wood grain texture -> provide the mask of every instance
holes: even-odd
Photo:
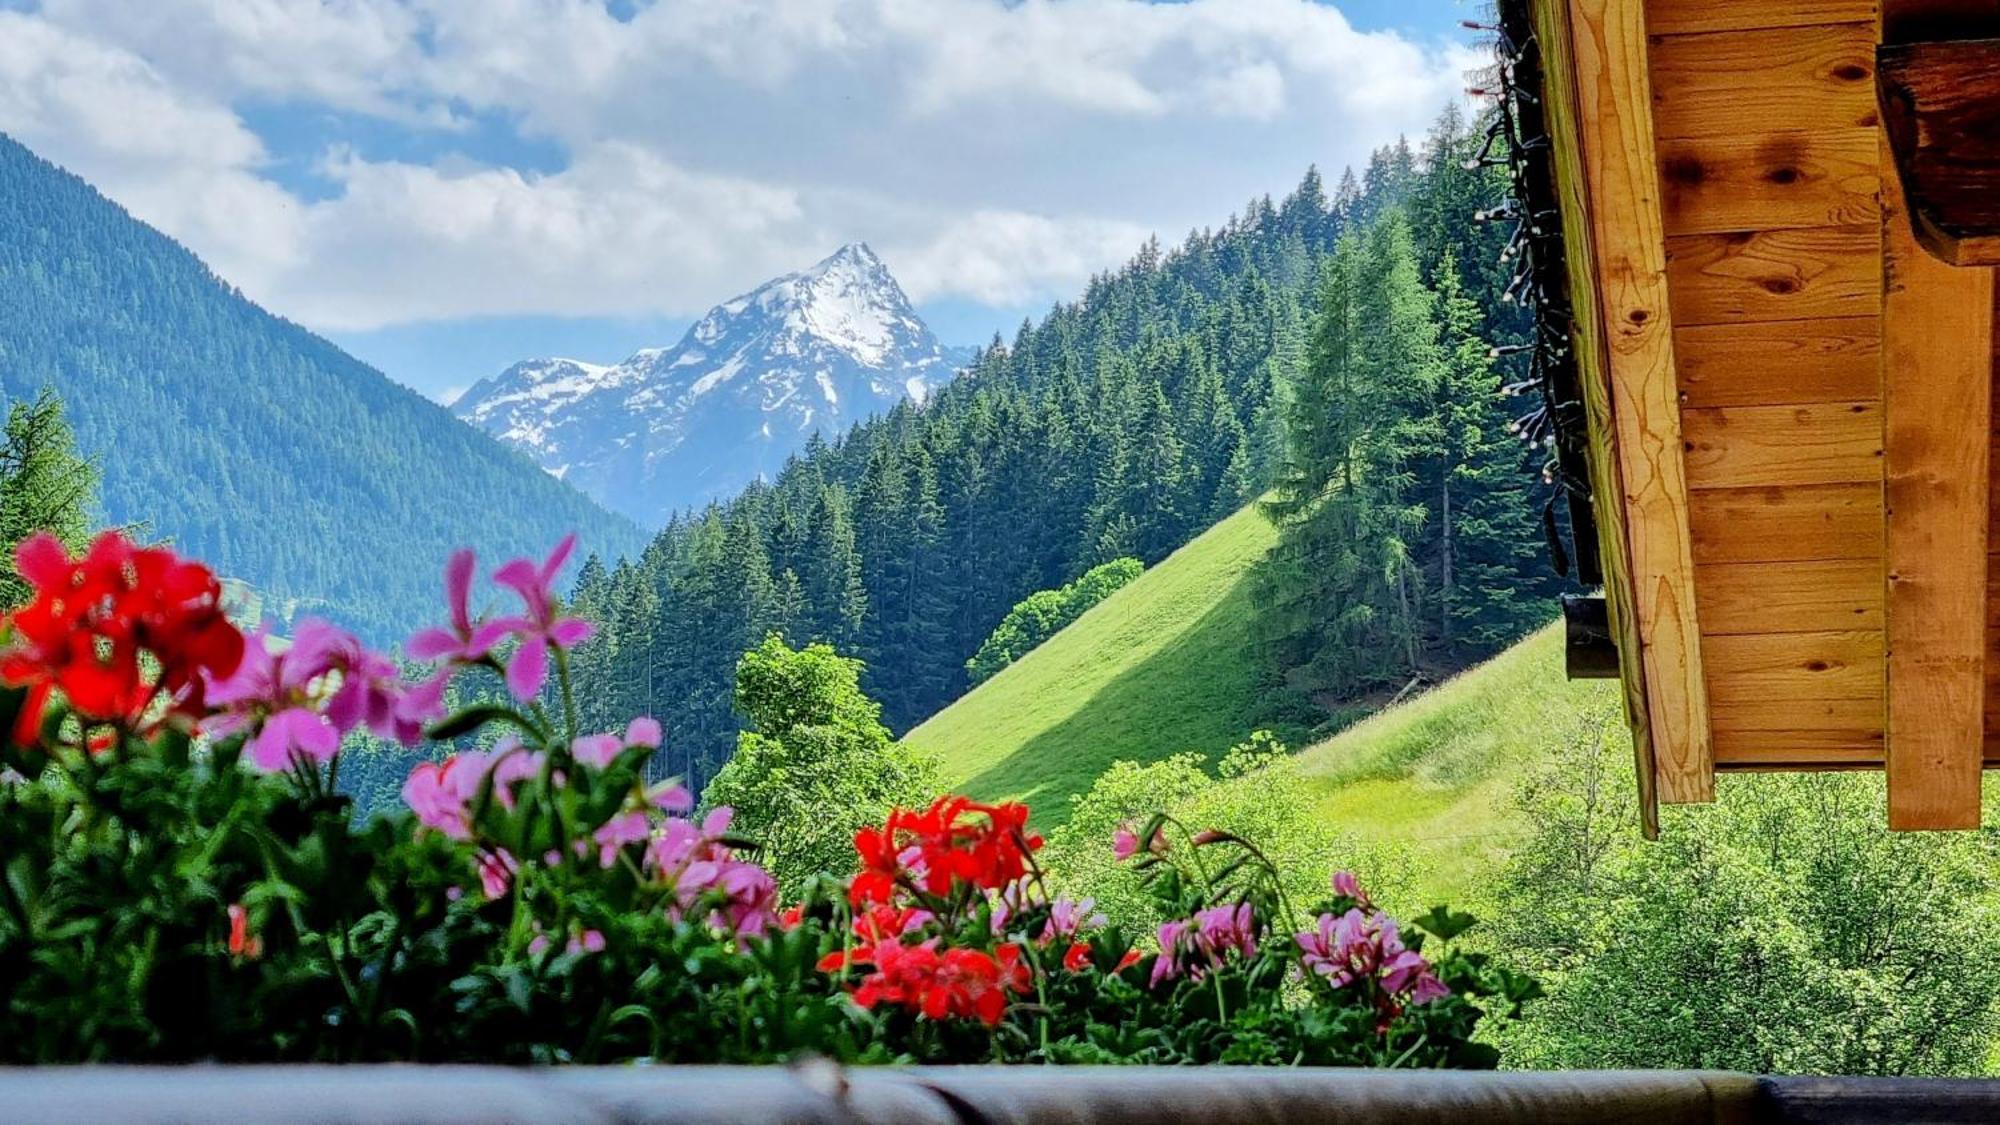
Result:
[[[1876,0],[1650,0],[1646,12],[1649,32],[1656,35],[1787,27],[1810,27],[1836,23],[1873,22],[1877,16]]]
[[[1730,232],[1872,223],[1879,217],[1877,145],[1874,129],[1852,128],[1813,133],[1785,133],[1663,140],[1661,146],[1664,222],[1668,235]]]
[[[1882,421],[1878,405],[1872,402],[1702,408],[1685,410],[1682,419],[1688,486],[1692,489],[1878,481],[1882,475]]]
[[[1882,631],[1884,591],[1880,561],[1871,558],[1767,563],[1698,563],[1696,582],[1704,635],[1845,631]],[[1876,692],[1877,726],[1881,725],[1880,696]]]
[[[1656,134],[1664,139],[1717,138],[1875,126],[1879,118],[1874,90],[1874,25],[1860,21],[1709,34],[1655,35],[1651,47]]]
[[[1880,96],[1884,122],[1912,224],[1923,247],[1944,261],[1959,266],[2000,266],[2000,39],[1968,42],[1920,42],[1882,47],[1878,56]]]
[[[1713,800],[1711,735],[1700,647],[1688,522],[1687,494],[1660,203],[1656,140],[1650,113],[1648,56],[1642,0],[1568,0],[1574,81],[1596,289],[1575,294],[1578,303],[1595,298],[1604,347],[1600,377],[1607,379],[1628,524],[1627,534],[1660,799],[1671,803]]]
[[[1691,408],[1878,400],[1880,391],[1879,349],[1880,323],[1876,315],[1835,319],[1692,326],[1676,325],[1676,356],[1684,404]]]
[[[1624,501],[1625,494],[1608,379],[1605,375],[1607,348],[1600,306],[1588,296],[1597,293],[1597,251],[1591,214],[1592,192],[1584,159],[1584,135],[1568,0],[1539,0],[1531,8],[1544,65],[1543,103],[1552,149],[1566,252],[1567,283],[1572,311],[1571,335],[1590,438],[1586,446],[1608,618],[1619,650],[1621,696],[1633,744],[1640,830],[1647,840],[1658,836],[1658,792],[1652,717]]]
[[[1716,704],[1737,708],[1770,706],[1780,701],[1794,704],[1800,701],[1869,701],[1880,697],[1884,659],[1884,635],[1871,631],[1706,636],[1702,645],[1710,677],[1710,694]]]
[[[1884,263],[1882,368],[1885,429],[1887,704],[1887,761],[1890,828],[1902,830],[1974,828],[1980,820],[1980,775],[1984,754],[1986,595],[1995,293],[1992,271],[1949,267],[1921,248],[1911,228],[1897,178],[1885,174],[1882,243]],[[1886,137],[1882,143],[1884,168],[1893,162]]]
[[[1717,770],[1791,772],[1838,770],[1877,770],[1883,766],[1883,747],[1881,730],[1824,730],[1790,731],[1756,729],[1744,730],[1729,729],[1716,731]]]
[[[1675,322],[1683,326],[1876,315],[1880,306],[1881,270],[1878,226],[1869,225],[1673,237],[1667,243]]]
[[[1704,490],[1690,497],[1692,548],[1698,567],[1714,563],[1749,562],[1792,562],[1849,559],[1882,560],[1884,525],[1881,485],[1872,483]]]

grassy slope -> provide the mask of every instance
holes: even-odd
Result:
[[[1426,895],[1462,902],[1476,896],[1478,875],[1502,856],[1521,830],[1510,800],[1518,780],[1566,737],[1595,737],[1610,728],[1619,706],[1615,683],[1564,679],[1560,626],[1549,626],[1479,666],[1406,703],[1381,713],[1297,754],[1297,765],[1322,793],[1321,809],[1338,825],[1364,839],[1407,846],[1415,861],[1414,880]]]
[[[1274,531],[1258,513],[1248,508],[1218,525],[908,736],[910,742],[941,754],[947,783],[977,796],[1026,798],[1046,825],[1066,820],[1069,795],[1082,791],[1114,760],[1152,761],[1189,748],[1215,755],[1249,733],[1257,695],[1256,665],[1249,638],[1248,570],[1274,543]],[[1503,853],[1519,830],[1508,800],[1521,774],[1582,722],[1598,725],[1617,713],[1615,686],[1603,682],[1567,683],[1562,676],[1560,634],[1550,627],[1444,685],[1298,752],[1298,766],[1323,794],[1322,809],[1342,828],[1364,839],[1408,847],[1419,891],[1461,899],[1476,892],[1477,876]]]
[[[1051,825],[1067,818],[1069,796],[1085,789],[1116,759],[1151,761],[1185,749],[1216,754],[1244,738],[1251,724],[1258,693],[1256,661],[1251,650],[1248,571],[1275,543],[1275,530],[1255,508],[1246,508],[1200,536],[907,736],[907,742],[940,754],[948,783],[977,796],[1024,798],[1036,808],[1038,822]]]

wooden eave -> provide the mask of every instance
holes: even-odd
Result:
[[[1532,0],[1543,57],[1543,101],[1555,156],[1607,604],[1636,745],[1645,828],[1654,831],[1653,801],[1710,801],[1717,770],[1886,768],[1893,828],[1976,826],[1988,716],[1999,694],[1986,675],[2000,614],[1988,590],[1995,355],[1993,270],[1985,267],[2000,220],[1974,214],[1988,172],[2000,183],[2000,94],[1971,96],[2000,43],[1938,48],[1935,28],[1985,26],[1947,18],[1914,0],[1764,0]]]

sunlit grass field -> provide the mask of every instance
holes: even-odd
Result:
[[[1116,760],[1154,761],[1187,749],[1218,756],[1254,729],[1263,685],[1250,633],[1249,570],[1275,544],[1276,532],[1253,507],[1222,522],[909,735],[909,742],[940,754],[947,784],[981,797],[1026,799],[1044,827],[1065,821],[1070,800]],[[1477,668],[1297,752],[1297,765],[1323,794],[1321,808],[1338,826],[1359,838],[1405,848],[1416,867],[1411,876],[1421,893],[1476,899],[1481,875],[1504,855],[1522,829],[1511,797],[1520,778],[1581,723],[1600,723],[1617,713],[1616,685],[1609,682],[1568,683],[1563,677],[1560,633],[1550,626]]]

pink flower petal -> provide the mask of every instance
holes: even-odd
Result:
[[[565,649],[571,649],[589,639],[594,633],[594,626],[587,620],[572,617],[559,619],[550,629],[549,636],[559,646]]]
[[[446,565],[445,574],[446,594],[452,625],[461,635],[470,631],[469,599],[476,566],[475,554],[469,549],[462,548],[453,552]]]
[[[537,639],[529,638],[521,644],[507,665],[505,679],[510,691],[518,701],[527,702],[537,697],[546,679],[548,660],[548,648]]]

